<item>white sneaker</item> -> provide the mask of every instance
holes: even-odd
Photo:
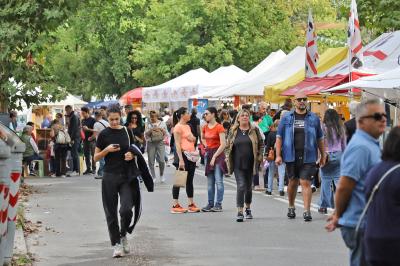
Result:
[[[161,176],[161,183],[165,183],[166,182],[166,178],[163,176]]]
[[[114,250],[113,254],[113,258],[117,258],[122,257],[124,253],[123,254],[123,249],[121,245],[122,244],[115,244],[117,245],[113,246]]]
[[[156,178],[153,178],[153,182],[155,185],[156,181]]]
[[[126,236],[124,237],[122,237],[121,240],[122,245],[124,253],[126,254],[130,253],[130,249],[128,241]]]

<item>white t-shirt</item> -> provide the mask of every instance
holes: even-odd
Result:
[[[98,121],[94,124],[93,130],[97,132],[97,136],[99,135],[101,131],[108,127],[109,127],[109,123],[106,120],[102,119]]]

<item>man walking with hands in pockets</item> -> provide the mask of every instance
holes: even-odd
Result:
[[[288,113],[281,119],[276,138],[276,162],[279,166],[283,162],[286,162],[286,170],[289,178],[288,191],[289,206],[287,215],[289,219],[294,219],[296,216],[294,204],[298,186],[300,184],[302,188],[302,192],[305,210],[303,214],[304,221],[311,221],[312,219],[310,208],[312,196],[311,180],[316,171],[316,163],[318,159],[318,149],[321,155],[319,161],[321,168],[325,163],[326,159],[326,155],[324,151],[324,138],[319,117],[315,114],[307,110],[307,97],[304,93],[300,92],[295,95],[295,110]]]

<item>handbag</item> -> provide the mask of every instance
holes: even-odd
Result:
[[[186,156],[189,161],[197,163],[196,162],[199,160],[200,156],[199,151],[197,150],[193,151],[183,151],[184,155]]]
[[[275,153],[273,148],[270,148],[269,152],[268,150],[267,159],[269,161],[274,161],[275,159]]]
[[[180,169],[177,169],[175,172],[173,185],[176,187],[185,187],[186,185],[187,180],[187,176],[188,172],[184,170]]]

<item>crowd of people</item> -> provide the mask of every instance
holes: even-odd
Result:
[[[131,233],[140,216],[141,209],[139,183],[143,180],[149,192],[153,190],[158,176],[161,183],[166,183],[165,166],[169,165],[169,154],[173,155],[173,166],[186,172],[185,187],[188,203],[187,207],[179,202],[180,186],[173,185],[171,214],[223,211],[224,189],[224,178],[233,175],[237,185],[236,200],[237,214],[234,219],[238,222],[253,219],[251,207],[253,190],[261,190],[259,173],[263,173],[265,194],[273,195],[275,178],[279,197],[288,196],[287,218],[296,219],[295,199],[300,189],[304,205],[303,219],[307,222],[312,221],[311,205],[314,185],[320,186],[319,213],[329,215],[326,230],[330,232],[339,227],[345,244],[350,249],[350,265],[395,265],[400,263],[396,251],[400,250],[400,233],[397,227],[400,215],[400,182],[396,179],[400,174],[400,127],[393,128],[387,138],[382,152],[379,141],[387,126],[387,117],[384,106],[380,100],[367,100],[357,104],[350,103],[351,120],[345,122],[335,109],[327,109],[322,118],[309,110],[307,95],[298,92],[293,101],[287,100],[279,111],[273,113],[265,102],[257,106],[243,105],[240,110],[218,110],[211,106],[198,118],[196,109],[190,111],[183,106],[172,113],[166,108],[161,115],[155,110],[148,112],[148,118],[130,106],[112,106],[91,112],[88,108],[82,107],[79,113],[66,105],[65,115],[57,114],[53,121],[49,116],[42,124],[51,128],[52,169],[56,176],[65,176],[67,165],[75,176],[79,173],[79,150],[82,144],[86,167],[84,174],[96,174],[96,178],[102,178],[102,190],[103,204],[115,258],[129,252],[126,234]],[[194,200],[194,179],[199,157],[204,165],[208,194],[204,207],[199,208]],[[27,147],[23,157],[27,164],[38,159],[38,150],[32,132],[34,124],[24,127],[21,138]],[[119,195],[121,224],[119,227],[117,215]],[[147,164],[142,156],[147,151]],[[71,159],[71,163],[67,164],[67,154]],[[155,171],[157,161],[159,172]],[[135,224],[130,226],[132,218]]]

